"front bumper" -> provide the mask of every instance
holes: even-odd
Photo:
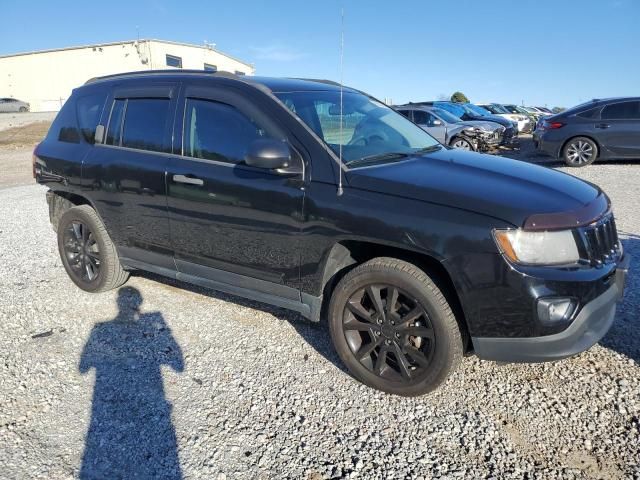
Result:
[[[504,338],[498,337],[471,337],[476,355],[483,359],[505,362],[540,362],[551,361],[569,357],[589,349],[607,333],[613,323],[616,309],[616,303],[622,296],[630,259],[627,254],[618,264],[613,281],[608,289],[582,307],[577,316],[565,330],[551,335],[532,337]]]

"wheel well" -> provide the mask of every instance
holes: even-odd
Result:
[[[87,205],[92,206],[88,199],[82,196],[68,192],[55,192],[51,191],[51,199],[49,203],[50,220],[55,232],[57,230],[57,226],[62,215],[70,208],[81,205]]]
[[[593,141],[596,146],[596,160],[600,154],[601,150],[601,147],[596,139],[588,135],[574,135],[566,140],[562,145],[560,149],[559,157],[563,158],[562,157],[564,154],[564,150],[568,143],[572,140],[579,137],[584,138],[586,138],[592,141]]]
[[[332,292],[336,285],[347,273],[358,265],[377,257],[391,257],[414,264],[428,274],[440,289],[448,302],[463,332],[463,338],[469,339],[467,324],[459,297],[454,284],[448,272],[439,260],[429,255],[400,248],[368,242],[354,241],[344,241],[336,244],[330,253],[325,264],[322,287],[323,299],[320,318],[325,318]],[[470,349],[470,342],[467,341],[466,349]]]

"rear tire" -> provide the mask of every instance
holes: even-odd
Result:
[[[60,218],[57,231],[59,252],[66,271],[73,282],[81,289],[93,293],[102,292],[117,288],[125,283],[130,274],[122,268],[116,249],[109,236],[103,223],[93,208],[87,204],[70,208]]]
[[[416,396],[430,392],[440,385],[460,364],[463,354],[463,335],[454,315],[442,292],[427,274],[414,265],[398,259],[381,257],[369,261],[353,269],[339,282],[333,292],[329,308],[329,327],[334,346],[338,354],[353,376],[368,386],[390,393],[406,396]]]
[[[598,147],[595,142],[588,138],[584,137],[576,137],[569,140],[564,147],[562,151],[562,157],[566,165],[572,167],[583,167],[592,164],[597,159],[598,153]]]

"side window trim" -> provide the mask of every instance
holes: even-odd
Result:
[[[111,102],[111,106],[103,140],[101,144],[111,146],[121,147],[122,143],[122,138],[124,121],[126,110],[128,100],[114,97]],[[115,107],[118,100],[124,100],[123,112],[120,120],[120,124],[118,128],[118,144],[116,145],[107,144],[108,133],[110,129],[114,111]]]

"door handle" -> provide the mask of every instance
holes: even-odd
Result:
[[[602,129],[606,129],[610,127],[610,126],[611,125],[606,123],[596,124],[596,128]]]
[[[174,182],[179,183],[189,184],[192,185],[201,186],[205,183],[202,179],[184,175],[180,174],[177,174],[172,177]]]

